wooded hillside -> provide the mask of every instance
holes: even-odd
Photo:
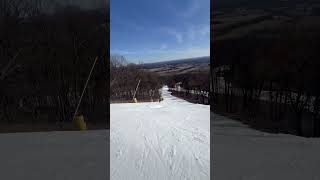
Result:
[[[111,102],[133,102],[134,96],[139,102],[148,101],[157,101],[161,100],[161,95],[159,91],[163,84],[163,80],[156,73],[148,72],[138,68],[138,64],[129,63],[124,56],[118,55],[111,55],[110,70],[110,94]]]

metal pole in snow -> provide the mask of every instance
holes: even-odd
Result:
[[[139,79],[139,81],[135,90],[134,94],[133,99],[135,99],[135,96],[139,86],[141,79]]]
[[[93,65],[91,69],[88,77],[83,90],[81,95],[77,106],[73,116],[72,121],[73,121],[76,115],[81,102],[83,96],[86,89],[88,83],[90,79],[92,73],[97,61],[98,57],[96,57]]]

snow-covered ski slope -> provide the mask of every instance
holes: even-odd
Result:
[[[210,180],[210,106],[190,103],[181,99],[173,97],[166,86],[162,90],[163,101],[150,103],[139,103],[111,104],[110,108],[111,110],[110,114],[111,118],[110,139],[111,180]]]
[[[320,138],[306,138],[283,134],[274,134],[266,133],[254,130],[239,122],[211,113],[211,129],[212,127],[211,142],[213,148],[211,166],[213,170],[211,176],[213,179],[220,180],[320,180]]]

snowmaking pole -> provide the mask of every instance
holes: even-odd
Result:
[[[86,82],[81,95],[75,111],[73,116],[72,121],[74,121],[76,116],[81,103],[81,101],[87,86],[90,79],[92,73],[97,61],[98,57],[96,57],[91,69]],[[83,115],[80,119],[81,122],[77,122],[78,126],[83,127],[81,126],[86,126],[83,118]],[[82,128],[79,129],[86,129],[86,127]],[[79,125],[82,124],[84,125]]]
[[[137,91],[141,80],[140,78],[139,81],[136,87],[133,97],[133,101],[136,103],[137,103],[137,99],[135,98],[136,94]]]

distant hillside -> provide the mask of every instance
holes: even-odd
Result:
[[[143,69],[150,72],[154,72],[162,76],[163,75],[172,75],[189,73],[194,72],[205,71],[209,71],[210,69],[210,56],[205,56],[207,57],[201,57],[185,59],[176,60],[161,62],[144,64],[140,65],[140,69]]]
[[[184,64],[199,64],[210,63],[210,56],[205,56],[207,57],[201,57],[193,58],[183,59],[167,61],[162,62],[150,63],[146,63],[141,65],[142,68],[148,68],[146,69],[152,68],[163,67],[163,66]]]

